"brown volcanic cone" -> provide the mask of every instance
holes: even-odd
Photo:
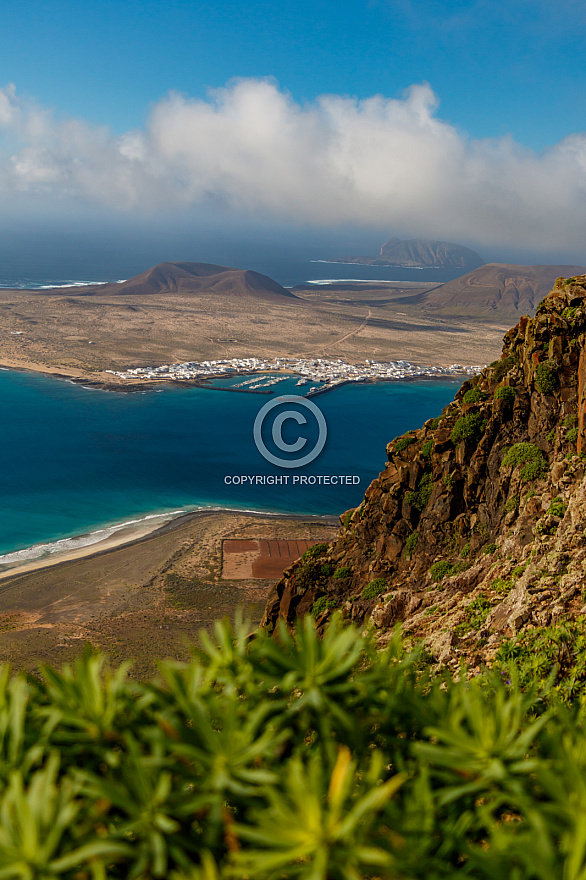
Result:
[[[244,270],[204,263],[178,262],[164,262],[124,282],[100,286],[94,292],[103,295],[135,295],[139,296],[172,293],[179,293],[185,295],[196,295],[200,293],[215,293],[225,295],[250,296],[267,300],[280,300],[284,297],[298,299],[294,295],[269,277],[250,270]]]
[[[582,275],[585,271],[584,267],[557,265],[544,265],[532,266],[493,263],[484,265],[425,294],[421,300],[422,310],[450,315],[473,317],[491,316],[498,318],[517,320],[520,315],[534,314],[539,303],[553,287],[556,278]]]

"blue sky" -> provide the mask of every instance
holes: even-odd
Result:
[[[97,224],[115,216],[122,225],[161,214],[167,224],[181,216],[196,224],[204,217],[249,229],[251,222],[330,230],[337,225],[382,233],[455,238],[489,248],[580,255],[586,211],[586,74],[583,49],[586,29],[586,7],[581,0],[463,0],[372,0],[344,2],[221,2],[106,0],[23,0],[2,8],[0,68],[0,202],[5,226],[69,217]]]

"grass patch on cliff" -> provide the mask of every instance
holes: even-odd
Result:
[[[556,359],[549,359],[537,364],[535,371],[535,385],[538,391],[543,394],[551,394],[557,387],[559,383],[558,372],[558,365]]]
[[[501,382],[511,369],[518,365],[518,359],[515,353],[510,353],[504,356],[498,361],[493,362],[491,366],[493,369],[493,379],[497,382]]]
[[[375,578],[366,585],[362,591],[361,598],[365,600],[373,600],[388,591],[388,582],[383,578]]]
[[[506,502],[503,508],[504,513],[509,513],[518,510],[520,503],[520,499],[518,495],[514,495],[509,498]]]
[[[561,518],[563,518],[567,510],[567,504],[564,503],[562,497],[557,497],[552,500],[549,506],[547,513],[555,516]]]
[[[301,558],[302,560],[307,561],[313,560],[318,557],[322,555],[329,549],[329,545],[326,543],[317,543],[306,550],[303,554]]]
[[[325,612],[333,609],[338,606],[338,601],[330,597],[320,596],[314,602],[311,611],[312,616],[316,618]]]
[[[296,568],[294,573],[296,586],[304,591],[324,584],[334,571],[333,565],[326,563],[319,563],[311,560],[302,562]]]
[[[433,439],[429,439],[422,444],[421,451],[421,457],[425,459],[430,459],[433,446]]]
[[[514,580],[511,578],[498,577],[492,582],[491,586],[494,591],[500,595],[506,595],[510,592],[514,585]]]
[[[516,392],[514,388],[510,386],[504,385],[499,387],[495,390],[494,397],[495,400],[503,400],[506,404],[511,405],[513,404],[516,396]]]
[[[464,440],[469,440],[477,442],[480,440],[486,428],[487,422],[480,413],[469,413],[458,418],[451,432],[450,438],[453,443],[457,444]]]
[[[442,581],[446,577],[454,573],[454,565],[445,560],[439,560],[432,564],[429,570],[430,576],[433,582],[438,583]]]
[[[465,619],[459,624],[454,627],[455,634],[462,636],[473,630],[478,630],[482,628],[491,610],[492,606],[490,600],[483,596],[479,596],[470,602],[465,611]]]
[[[399,453],[404,451],[411,445],[415,442],[415,437],[409,435],[399,438],[394,441],[394,452]]]
[[[404,556],[409,559],[413,554],[416,548],[418,541],[419,535],[420,534],[416,531],[407,537],[404,548]]]
[[[519,474],[520,478],[526,482],[545,476],[548,472],[549,468],[542,451],[534,444],[527,442],[521,442],[515,444],[507,449],[501,463],[501,467],[521,467]]]
[[[477,404],[483,402],[487,397],[486,393],[477,388],[472,388],[465,392],[462,399],[464,404]]]
[[[405,501],[412,506],[421,512],[424,510],[428,503],[433,490],[433,478],[431,473],[423,475],[418,485],[416,490],[409,491],[405,493]]]

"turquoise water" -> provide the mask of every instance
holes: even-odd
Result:
[[[213,391],[196,388],[172,388],[135,394],[111,393],[85,389],[65,381],[32,374],[0,371],[0,462],[0,555],[153,514],[206,506],[333,515],[359,503],[369,483],[385,465],[385,446],[391,438],[435,415],[452,399],[460,383],[451,381],[396,382],[346,386],[312,399],[325,416],[328,432],[324,450],[315,461],[299,469],[282,469],[263,459],[255,445],[251,431],[260,407],[280,394],[300,394],[293,378],[280,384],[273,395]],[[301,434],[311,449],[317,429],[308,413],[308,424],[301,426],[291,420],[283,426],[283,441],[293,444]],[[345,485],[293,484],[293,476],[321,477],[348,476],[354,480]],[[233,484],[233,477],[288,476],[289,480],[276,485]],[[270,429],[266,444],[271,445]]]

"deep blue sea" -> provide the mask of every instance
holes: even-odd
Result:
[[[231,265],[255,270],[272,278],[285,287],[289,287],[310,282],[339,281],[395,281],[444,283],[461,275],[464,270],[450,269],[424,269],[365,266],[281,256],[275,259],[269,255],[255,256],[248,260],[234,254],[235,259],[229,259],[230,254],[207,259],[195,253],[183,258],[195,261],[218,262],[222,265]],[[32,264],[28,273],[6,273],[0,277],[0,288],[38,289],[124,280],[149,268],[144,262],[131,262],[127,265],[121,264],[101,267],[93,266],[84,272],[62,274],[48,273],[42,264],[36,267]]]
[[[428,381],[345,386],[313,399],[325,418],[328,436],[320,456],[301,468],[283,468],[264,459],[254,442],[253,427],[260,407],[280,394],[305,394],[293,378],[277,385],[272,395],[175,388],[132,394],[88,390],[68,382],[32,374],[0,371],[0,462],[0,565],[98,541],[126,522],[205,506],[330,515],[359,504],[369,483],[384,466],[387,441],[436,414],[452,398],[460,382]],[[321,280],[448,281],[461,271],[400,269],[321,262],[317,246],[313,253],[279,252],[267,247],[248,252],[182,252],[181,259],[209,261],[255,269],[288,286]],[[40,249],[36,263],[27,250],[25,268],[3,251],[1,287],[26,289],[122,280],[147,269],[144,258],[112,260],[67,252],[60,240],[49,254]],[[311,412],[301,409],[305,424],[285,418],[281,435],[284,443],[303,443],[310,450],[317,440],[317,423]],[[275,418],[288,407],[272,410],[263,427],[267,448],[281,457],[271,430]]]
[[[311,399],[324,415],[328,435],[322,452],[314,461],[298,469],[274,465],[261,456],[253,437],[253,427],[261,407],[278,396],[303,393],[292,378],[279,383],[272,395],[215,391],[197,388],[168,388],[140,393],[118,393],[85,389],[70,382],[32,374],[0,370],[0,462],[0,565],[12,560],[11,553],[159,513],[194,509],[203,506],[333,515],[359,503],[369,483],[384,468],[386,443],[398,435],[440,412],[459,387],[459,381],[417,381],[348,385]],[[307,417],[305,425],[288,416],[279,435],[282,443],[304,442],[308,450],[315,445],[317,424],[312,413],[302,409]],[[282,457],[273,442],[274,408],[263,426],[265,446]],[[271,484],[250,485],[249,477],[289,477]],[[334,485],[331,477],[351,478]]]

